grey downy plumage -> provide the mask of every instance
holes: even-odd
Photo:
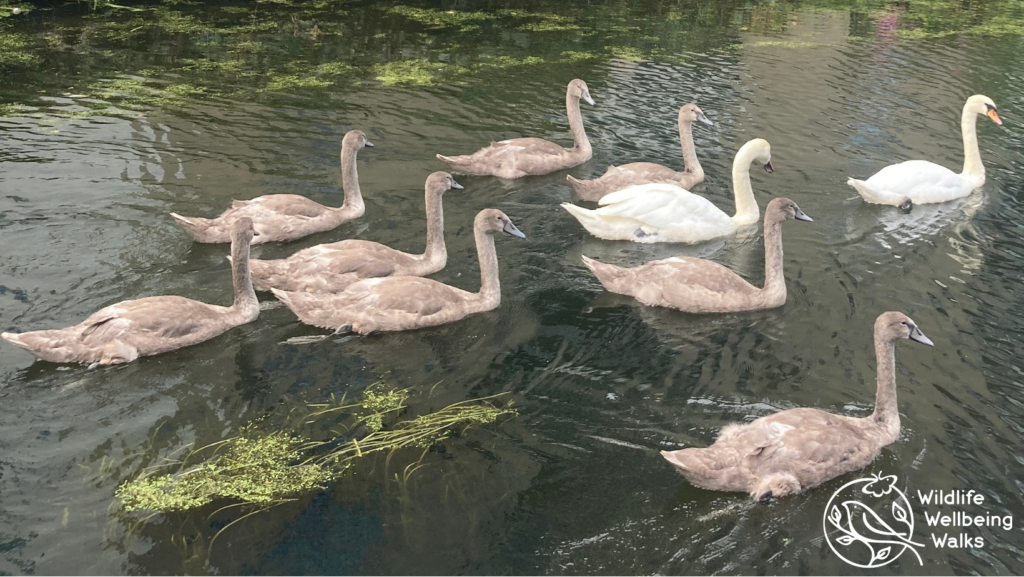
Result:
[[[44,360],[59,363],[84,363],[103,365],[131,362],[140,357],[171,351],[212,339],[230,329],[254,321],[259,313],[259,306],[250,279],[248,264],[250,244],[255,233],[250,218],[240,218],[234,222],[232,230],[232,273],[234,288],[234,301],[231,307],[212,305],[179,296],[157,296],[121,302],[104,308],[90,316],[80,324],[63,329],[34,331],[25,333],[2,333],[2,338]]]
[[[251,219],[259,236],[254,240],[254,244],[293,240],[316,233],[333,229],[345,222],[362,216],[366,210],[359,185],[356,161],[357,152],[364,147],[373,147],[362,131],[354,130],[345,134],[340,155],[344,201],[340,207],[328,207],[303,196],[291,194],[277,194],[261,196],[250,200],[235,200],[230,208],[214,219],[187,217],[171,213],[175,223],[187,232],[195,240],[202,243],[218,243],[231,242],[230,233],[233,223],[240,218],[246,217]]]

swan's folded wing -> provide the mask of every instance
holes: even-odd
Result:
[[[559,155],[565,154],[566,150],[558,144],[544,139],[532,137],[507,140],[494,143],[491,145],[497,153],[522,154]]]
[[[366,280],[349,286],[342,295],[352,298],[352,303],[382,312],[400,312],[420,316],[428,316],[434,314],[447,307],[458,305],[465,301],[466,296],[470,294],[439,282],[418,277],[401,276]]]
[[[758,428],[758,433],[764,436],[759,448],[749,453],[747,458],[752,470],[768,473],[779,468],[790,468],[796,464],[814,468],[828,468],[836,466],[848,460],[852,454],[872,445],[865,437],[862,430],[849,424],[849,420],[837,415],[814,409],[803,408],[784,411],[766,418],[764,426]]]
[[[866,182],[872,189],[894,192],[913,199],[931,196],[946,190],[960,190],[963,186],[963,179],[960,175],[945,167],[928,161],[918,160],[911,160],[899,164],[887,166],[872,176]]]
[[[255,198],[238,207],[245,215],[255,217],[266,216],[266,211],[293,217],[315,218],[323,214],[327,209],[322,205],[303,196],[288,194],[276,194]],[[251,216],[248,211],[255,211]]]
[[[677,290],[688,291],[695,287],[702,287],[713,293],[745,292],[757,289],[733,271],[718,263],[702,259],[687,257],[673,257],[668,259],[653,262],[642,266],[637,276],[637,284],[642,284],[648,278],[652,283],[660,279],[668,294]]]
[[[210,305],[182,297],[174,296],[160,296],[140,299],[116,304],[95,313],[83,322],[82,338],[85,344],[92,346],[112,341],[116,339],[143,336],[149,336],[161,338],[177,338],[198,330],[211,319],[211,309]]]
[[[365,245],[345,250],[320,249],[316,250],[309,249],[299,258],[293,258],[291,268],[294,274],[302,276],[327,273],[338,274],[356,273],[359,278],[372,278],[389,276],[395,273],[396,265],[409,260],[407,255],[385,246],[374,243],[365,243]]]
[[[705,198],[673,185],[664,182],[632,186],[605,196],[599,201],[600,207],[596,211],[602,215],[628,217],[659,228],[684,225],[689,222],[718,227],[732,227],[732,222],[729,217]]]

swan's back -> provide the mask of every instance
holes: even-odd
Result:
[[[871,189],[883,193],[887,192],[910,199],[914,204],[922,204],[943,202],[965,196],[971,192],[975,186],[973,180],[940,165],[925,160],[912,160],[887,166],[863,182]]]
[[[663,454],[681,473],[697,485],[709,489],[750,492],[756,497],[764,496],[767,486],[775,487],[774,496],[797,492],[816,486],[837,476],[865,467],[890,440],[879,429],[870,426],[870,419],[856,419],[809,408],[798,408],[784,411],[758,419],[750,423],[725,427],[714,444],[705,449],[687,449]]]
[[[335,294],[273,291],[303,322],[318,327],[336,329],[348,327],[357,332],[395,331],[435,325],[459,319],[475,311],[470,304],[475,294],[429,279],[406,276],[395,276],[383,278],[371,278],[351,284],[342,292]]]

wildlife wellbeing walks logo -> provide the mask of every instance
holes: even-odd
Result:
[[[916,491],[918,506],[923,509],[925,528],[931,533],[915,537],[915,516],[909,497],[896,486],[897,476],[875,476],[854,480],[839,488],[826,505],[823,523],[825,538],[832,551],[848,564],[861,568],[877,568],[889,564],[906,553],[923,566],[922,553],[929,545],[938,549],[982,549],[985,545],[984,537],[976,534],[978,528],[990,527],[996,530],[1011,531],[1013,526],[1013,515],[974,514],[966,508],[983,507],[986,498],[973,490],[946,490]]]

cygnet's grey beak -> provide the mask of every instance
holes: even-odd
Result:
[[[595,101],[592,98],[589,93],[583,93],[582,98],[590,105],[595,105]]]
[[[774,168],[772,163],[770,159],[764,166],[765,171],[768,173],[772,173],[774,172]]]
[[[453,180],[451,180],[451,188],[454,189],[460,190],[465,189],[463,188],[465,187],[458,183]]]
[[[917,342],[930,346],[934,346],[934,343],[927,337],[923,333],[920,329],[915,326],[911,331],[909,338]]]
[[[375,145],[368,141],[365,141],[364,147],[373,148],[375,147]]]
[[[524,233],[522,233],[510,220],[505,223],[503,228],[503,232],[519,238],[525,239],[526,237]]]
[[[813,222],[813,219],[806,214],[800,209],[796,207],[795,219],[808,222]]]
[[[703,113],[699,113],[697,118],[701,122],[707,125],[712,126],[715,124],[707,117]]]

